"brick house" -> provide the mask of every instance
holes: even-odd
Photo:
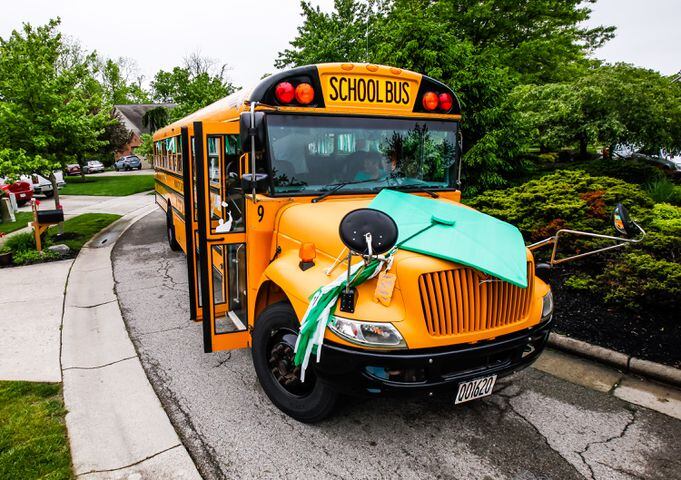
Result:
[[[147,133],[152,133],[148,125],[145,128],[143,119],[145,114],[149,111],[159,107],[163,107],[167,109],[175,108],[175,104],[169,103],[161,104],[126,104],[114,105],[114,115],[118,115],[122,123],[131,134],[129,142],[115,153],[115,161],[121,157],[132,154],[135,148],[141,145],[141,135]]]

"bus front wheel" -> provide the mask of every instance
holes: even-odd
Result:
[[[252,336],[252,353],[254,368],[264,391],[272,402],[282,411],[296,420],[307,423],[319,422],[331,413],[335,404],[338,394],[329,387],[316,379],[312,365],[307,369],[305,382],[300,382],[300,367],[296,367],[293,362],[295,344],[298,336],[299,324],[294,311],[288,303],[283,302],[268,306],[258,317]]]

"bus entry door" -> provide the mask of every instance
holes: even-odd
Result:
[[[240,170],[238,139],[239,122],[224,123],[194,122],[197,185],[196,194],[198,217],[198,244],[197,275],[200,286],[204,347],[205,352],[242,348],[250,345],[250,333],[248,329],[247,272],[247,254],[244,195],[240,188]]]

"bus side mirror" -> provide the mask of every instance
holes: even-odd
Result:
[[[240,138],[241,150],[248,153],[251,149],[251,138],[255,138],[255,149],[260,150],[264,147],[265,141],[264,116],[264,112],[253,112],[254,116],[254,128],[251,127],[251,111],[240,113]]]
[[[616,231],[625,237],[628,238],[634,237],[640,233],[640,229],[631,219],[626,208],[620,203],[618,203],[615,208],[612,215],[612,220]]]

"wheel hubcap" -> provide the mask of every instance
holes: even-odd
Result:
[[[287,330],[280,330],[273,333],[269,345],[267,358],[270,371],[274,378],[285,391],[296,396],[302,396],[308,394],[312,391],[314,384],[314,380],[309,371],[305,382],[300,382],[300,366],[296,366],[294,362],[295,353],[294,352],[297,334]]]

